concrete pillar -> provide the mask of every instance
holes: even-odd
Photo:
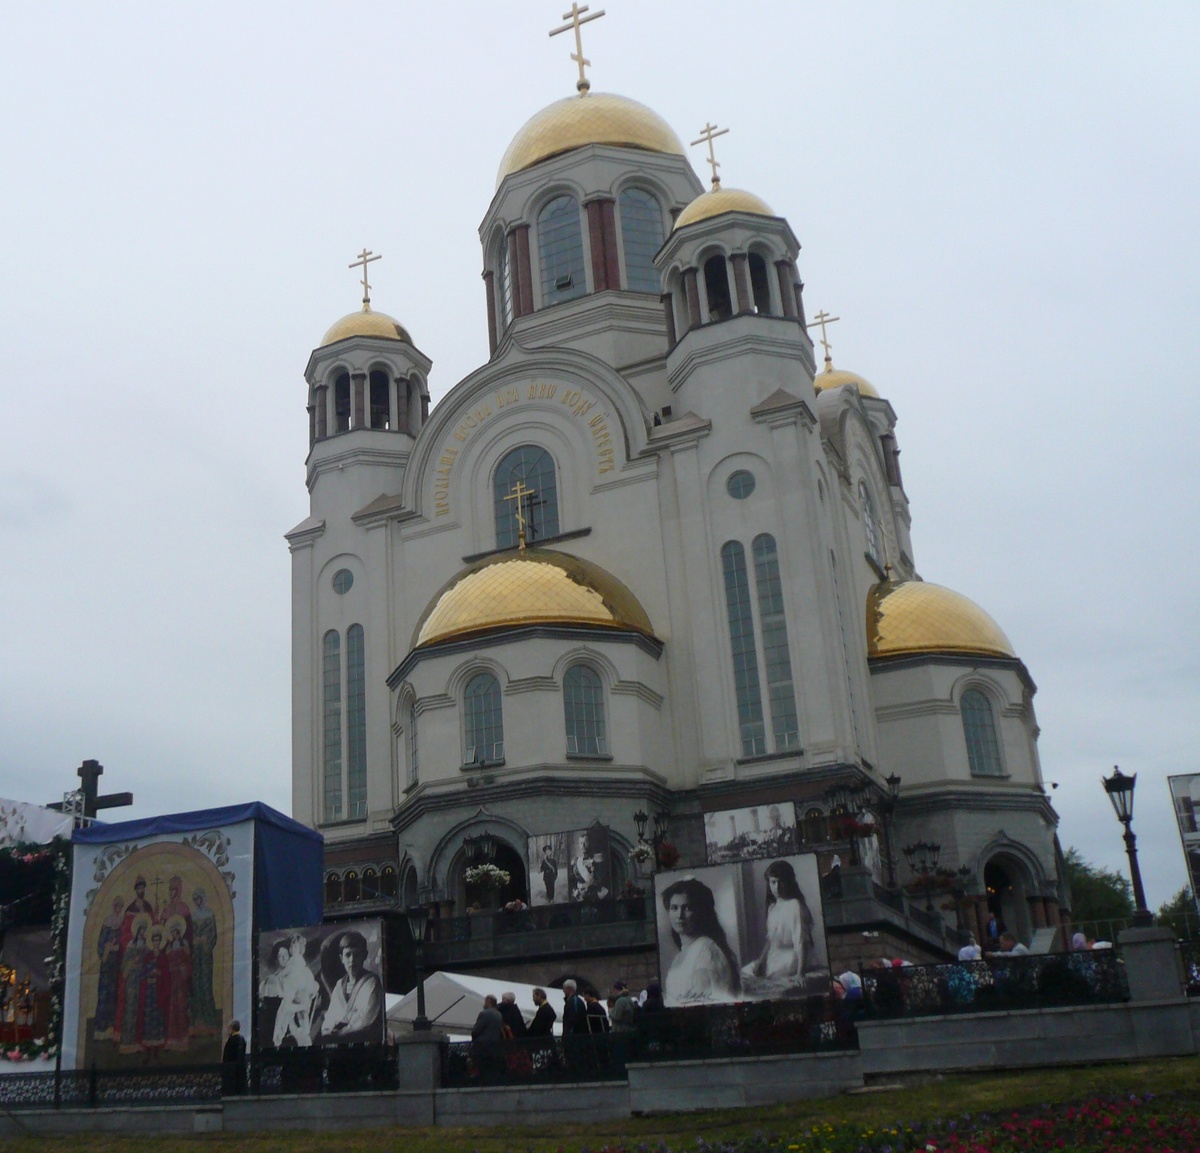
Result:
[[[736,291],[736,310],[738,314],[753,312],[753,301],[751,296],[747,269],[748,259],[746,253],[734,253],[730,255]]]
[[[515,311],[515,315],[526,315],[534,311],[529,235],[530,229],[527,224],[518,226],[514,231],[516,248],[520,309]],[[518,294],[514,285],[513,291],[515,307]]]
[[[609,198],[597,198],[586,203],[586,209],[591,257],[593,292],[620,288],[619,262],[617,253],[614,202]]]
[[[351,377],[351,414],[350,427],[354,429],[361,428],[366,424],[365,413],[365,387],[366,377],[364,373],[353,373]]]
[[[310,404],[307,408],[309,423],[309,437],[310,449],[315,442],[316,438],[316,408],[315,404]]]
[[[402,378],[394,377],[389,373],[388,388],[389,416],[388,428],[393,431],[397,431],[399,427],[399,414],[401,402],[401,391],[403,387]]]
[[[1132,1001],[1187,1001],[1187,987],[1182,961],[1174,933],[1169,929],[1153,927],[1141,929],[1135,928],[1123,930],[1117,940],[1124,963]]]
[[[329,390],[326,385],[319,385],[315,391],[316,425],[316,440],[324,440],[328,434],[328,396]]]
[[[682,277],[686,304],[687,326],[688,330],[699,326],[701,322],[697,281],[698,273],[695,267],[685,269]]]
[[[483,273],[485,287],[488,327],[489,353],[494,355],[498,342],[497,305],[495,287],[495,273],[489,269]]]
[[[664,317],[667,329],[668,349],[673,348],[677,342],[673,298],[673,293],[663,293],[661,298],[664,308]]]
[[[781,300],[785,317],[792,318],[797,318],[796,294],[794,286],[793,267],[792,262],[788,260],[779,260],[776,264]]]
[[[1046,927],[1044,906],[1040,897],[1029,897],[1027,900],[1034,928],[1038,929]]]
[[[408,433],[410,428],[410,412],[412,384],[407,378],[399,377],[395,384],[396,396],[397,418],[393,427],[399,432]]]

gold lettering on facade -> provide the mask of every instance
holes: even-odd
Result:
[[[449,488],[451,469],[459,450],[452,446],[447,446],[438,460],[438,466],[435,470],[434,501],[435,507],[435,516],[441,516],[449,513]]]
[[[531,382],[529,386],[528,399],[532,400],[543,399],[553,399],[557,391],[557,385],[553,383],[539,382]]]
[[[495,395],[495,400],[498,408],[502,408],[519,402],[520,398],[518,387],[513,386],[497,392]]]
[[[487,419],[492,415],[492,409],[485,403],[480,405],[463,420],[453,435],[460,442],[465,441],[469,435]]]

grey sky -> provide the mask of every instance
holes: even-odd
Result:
[[[23,4],[6,0],[0,96],[0,397],[11,434],[0,462],[0,795],[46,802],[72,785],[81,758],[102,760],[105,787],[136,792],[135,816],[257,798],[290,810],[289,561],[282,533],[306,516],[304,363],[326,328],[359,302],[350,260],[364,244],[386,257],[371,268],[376,306],[400,319],[432,361],[435,399],[487,356],[478,235],[504,147],[530,114],[574,89],[567,37],[547,39],[564,3]],[[1139,774],[1136,827],[1152,904],[1185,882],[1165,775],[1197,770],[1198,622],[1196,318],[1200,313],[1199,5],[651,3],[601,0],[609,15],[586,30],[595,91],[616,91],[655,107],[687,141],[709,119],[733,130],[718,142],[724,182],[762,195],[798,233],[808,306],[843,317],[830,331],[836,365],[863,373],[896,407],[920,573],[977,599],[1007,631],[1037,682],[1042,762],[1062,818],[1061,839],[1101,864],[1124,869],[1120,832],[1098,782],[1114,763]]]

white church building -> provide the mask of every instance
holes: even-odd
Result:
[[[1021,936],[1059,922],[1063,894],[1055,815],[1042,784],[1031,677],[998,624],[968,598],[922,578],[899,466],[898,422],[885,385],[817,361],[798,265],[800,244],[787,219],[750,192],[700,182],[675,131],[649,108],[624,97],[586,90],[537,112],[511,140],[479,229],[490,358],[430,407],[431,349],[370,303],[332,325],[307,362],[309,516],[286,535],[292,555],[294,816],[325,835],[327,909],[341,913],[431,902],[444,916],[460,916],[477,898],[463,875],[481,842],[513,877],[501,897],[530,899],[529,837],[606,825],[620,882],[634,876],[635,812],[662,813],[683,865],[704,863],[705,813],[791,802],[802,847],[816,850],[826,873],[837,856],[847,889],[826,894],[830,932],[881,929],[912,958],[942,956],[953,940],[911,915],[897,893],[916,880],[902,847],[935,843],[957,889],[946,923],[981,933],[990,909]],[[889,822],[879,824],[872,850],[843,841],[831,810],[848,787],[868,814],[889,809],[888,777],[900,782]]]

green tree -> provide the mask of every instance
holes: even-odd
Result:
[[[1130,918],[1134,911],[1131,883],[1118,873],[1090,864],[1084,860],[1078,850],[1070,848],[1064,858],[1066,877],[1071,893],[1071,919],[1075,924],[1096,921],[1117,921]]]
[[[1184,886],[1172,898],[1161,906],[1156,917],[1157,924],[1171,929],[1180,940],[1190,940],[1197,932],[1197,910],[1190,888]]]

